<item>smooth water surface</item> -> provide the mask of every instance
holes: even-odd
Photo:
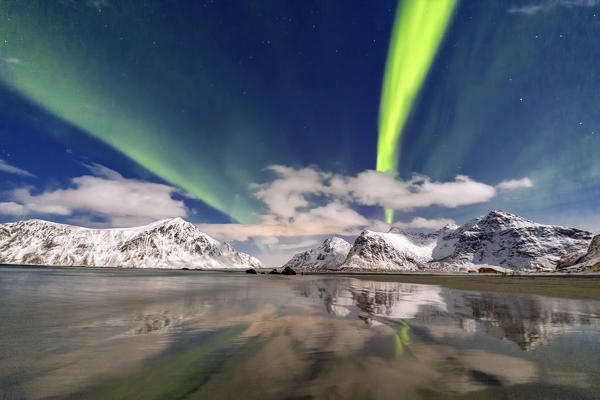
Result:
[[[60,268],[1,267],[0,278],[0,399],[61,398],[133,399],[222,398],[276,399],[285,398],[600,398],[600,300],[559,297],[528,294],[453,289],[443,286],[327,275],[293,276],[251,275],[240,273]],[[558,294],[560,288],[578,284],[577,280],[563,279],[552,284]],[[536,285],[535,278],[525,284]]]

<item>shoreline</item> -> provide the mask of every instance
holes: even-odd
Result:
[[[298,275],[351,276],[372,276],[376,277],[385,276],[424,277],[478,278],[476,277],[497,278],[582,278],[600,278],[600,272],[539,272],[529,273],[525,272],[512,274],[496,273],[481,273],[477,272],[473,273],[436,271],[339,271],[332,270],[316,271],[304,271],[301,269],[294,269]],[[231,268],[227,269],[209,268],[169,268],[105,266],[67,265],[16,264],[10,264],[0,263],[0,268],[10,267],[15,268],[21,267],[42,269],[47,268],[97,269],[118,270],[180,271],[191,272],[231,272],[244,273],[248,269],[255,269],[259,274],[262,272],[268,273],[274,269],[280,269],[283,267],[253,268]]]
[[[424,276],[447,277],[491,277],[512,278],[535,277],[600,277],[600,272],[551,272],[539,273],[541,272],[531,273],[505,274],[499,273],[473,273],[451,272],[421,271],[423,272],[395,271],[311,271],[299,271],[306,275],[346,275],[353,276],[357,275],[390,276]]]
[[[548,297],[583,300],[600,301],[600,273],[544,273],[512,275],[477,273],[406,272],[397,272],[391,271],[379,272],[367,271],[363,272],[355,271],[337,272],[333,271],[319,272],[314,271],[299,273],[295,276],[273,275],[268,274],[270,268],[257,270],[258,276],[262,276],[261,272],[266,272],[262,278],[285,276],[287,280],[302,279],[303,275],[314,277],[321,275],[323,279],[331,279],[340,278],[366,280],[376,282],[403,283],[407,284],[432,285],[454,290],[494,293],[530,294]],[[218,269],[190,270],[163,268],[129,268],[107,267],[61,266],[26,265],[18,264],[0,264],[0,270],[4,268],[19,269],[36,269],[41,271],[45,269],[60,270],[92,270],[96,272],[103,269],[108,273],[118,271],[136,271],[141,273],[145,272],[153,274],[168,273],[180,273],[187,278],[196,275],[200,277],[201,273],[226,273],[245,274],[245,269],[225,270]]]

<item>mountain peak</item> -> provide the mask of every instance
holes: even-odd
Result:
[[[350,243],[341,238],[334,236],[326,239],[322,244],[317,247],[304,252],[295,254],[284,266],[284,267],[288,266],[294,268],[301,268],[308,267],[318,269],[335,269],[344,262],[351,247]]]
[[[148,225],[132,228],[98,229],[90,229],[38,220],[32,220],[0,225],[0,231],[4,233],[0,237],[0,263],[19,264],[99,266],[105,266],[137,268],[191,268],[206,269],[253,268],[263,266],[258,260],[246,254],[235,251],[230,245],[219,242],[202,232],[193,224],[179,217],[157,221]]]
[[[529,271],[554,271],[559,258],[566,254],[587,249],[592,235],[588,232],[572,229],[538,224],[513,214],[500,210],[492,210],[486,215],[474,219],[459,227],[449,225],[436,232],[428,234],[404,232],[395,228],[386,233],[378,233],[365,230],[356,240],[345,261],[339,269],[414,270],[437,270],[460,271],[474,270],[485,265],[502,270]]]
[[[487,215],[482,218],[486,219],[493,218],[499,219],[497,218],[508,219],[525,219],[521,217],[516,215],[502,210],[496,209],[495,210],[491,210]]]
[[[160,226],[187,225],[194,225],[180,217],[175,217],[173,218],[168,218],[160,220],[157,221],[148,225],[149,226]]]
[[[332,236],[332,237],[326,239],[323,243],[323,245],[327,244],[332,245],[339,245],[348,244],[348,242],[343,239],[336,236]]]

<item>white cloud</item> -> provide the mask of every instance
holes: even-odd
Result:
[[[354,201],[363,205],[377,205],[398,210],[409,211],[417,208],[435,205],[452,208],[460,206],[486,202],[496,195],[494,187],[483,183],[477,182],[466,176],[460,175],[456,176],[453,182],[435,182],[426,176],[418,175],[407,181],[395,180],[391,175],[371,170],[360,173],[356,178],[346,178],[344,184],[340,182],[335,183],[337,190],[347,191],[351,194]]]
[[[117,172],[96,164],[88,166],[94,175],[85,175],[71,179],[72,187],[65,189],[57,189],[33,195],[30,188],[22,188],[11,191],[10,196],[12,201],[0,209],[0,213],[14,215],[16,211],[20,209],[20,215],[38,215],[51,214],[69,216],[76,212],[83,212],[106,219],[110,226],[122,226],[134,222],[148,222],[166,217],[188,216],[183,201],[172,199],[173,193],[180,193],[179,189],[166,185],[125,178]]]
[[[264,215],[262,223],[256,224],[198,224],[199,229],[220,240],[230,240],[245,241],[253,237],[288,237],[335,234],[348,235],[358,234],[363,226],[371,225],[371,221],[349,207],[338,202],[333,202],[321,207],[315,207],[306,211],[296,212],[291,221],[274,215]]]
[[[533,186],[529,178],[505,181],[494,187],[460,175],[448,182],[436,182],[425,176],[416,175],[405,182],[389,174],[369,170],[354,176],[345,176],[308,168],[297,169],[279,165],[266,168],[275,175],[270,181],[254,186],[256,198],[263,201],[268,210],[257,224],[198,224],[199,229],[218,239],[244,241],[254,237],[260,243],[281,252],[311,245],[304,238],[311,237],[311,243],[316,244],[313,237],[334,234],[346,236],[357,235],[364,228],[383,231],[389,230],[390,226],[382,222],[368,218],[356,210],[358,206],[375,206],[407,211],[435,205],[450,208],[485,202],[496,196],[498,191]],[[69,218],[70,222],[87,226],[108,227],[141,225],[157,219],[189,215],[183,201],[173,199],[173,194],[186,195],[179,189],[166,185],[125,178],[117,172],[98,164],[85,165],[92,174],[72,178],[70,188],[49,190],[39,193],[25,187],[11,191],[5,202],[0,202],[0,215],[59,215]],[[438,229],[454,221],[447,219],[430,219],[416,217],[409,221],[397,222],[393,226],[405,229]],[[297,239],[278,242],[283,237]]]
[[[257,240],[260,244],[270,246],[277,244],[279,241],[280,240],[276,237],[274,236],[271,236],[267,237],[259,237]]]
[[[300,207],[309,207],[307,195],[325,196],[344,203],[353,203],[361,205],[386,207],[406,211],[421,207],[436,205],[450,208],[485,202],[497,195],[494,187],[483,183],[477,182],[466,176],[459,175],[451,182],[435,182],[423,175],[414,175],[412,179],[405,181],[396,179],[390,174],[372,170],[367,170],[353,177],[324,173],[311,168],[295,169],[277,165],[267,168],[278,175],[273,181],[260,185],[256,185],[258,198],[263,200],[273,214],[286,218],[292,218]]]
[[[9,164],[4,160],[0,159],[0,171],[12,174],[29,177],[35,177],[35,175],[25,170]]]
[[[409,222],[398,222],[393,224],[393,226],[399,228],[403,229],[412,228],[418,228],[438,230],[448,225],[451,225],[455,223],[455,221],[451,219],[442,218],[438,219],[428,219],[421,217],[415,217]]]
[[[293,250],[305,248],[310,247],[314,247],[319,244],[320,244],[320,240],[311,239],[307,239],[296,243],[278,244],[276,247],[277,249],[282,251],[285,250]]]
[[[599,2],[599,0],[547,0],[536,4],[532,4],[524,6],[514,6],[509,8],[507,12],[514,13],[518,13],[528,15],[535,15],[542,12],[547,12],[560,7],[565,7],[569,8],[574,7],[591,7],[596,6]]]
[[[13,215],[17,216],[26,214],[27,211],[25,207],[21,204],[19,204],[15,202],[0,202],[0,215]]]
[[[257,189],[255,196],[266,204],[269,208],[271,212],[284,218],[290,218],[294,216],[297,208],[309,206],[309,204],[305,197],[306,193],[322,194],[325,189],[324,182],[330,175],[322,173],[311,168],[295,169],[279,165],[275,165],[265,168],[275,173],[277,178],[267,183],[253,186]]]
[[[505,181],[499,183],[496,187],[501,190],[513,190],[521,188],[528,188],[533,187],[533,183],[531,179],[530,179],[526,177],[524,178]]]
[[[435,205],[450,208],[485,202],[497,196],[497,188],[460,175],[450,182],[436,182],[425,176],[417,175],[407,181],[396,179],[390,174],[369,170],[354,176],[346,176],[320,171],[314,168],[297,169],[279,165],[266,168],[276,176],[270,181],[254,186],[257,198],[263,201],[270,212],[262,216],[262,222],[257,224],[199,224],[200,229],[219,239],[244,241],[254,237],[291,237],[338,234],[343,235],[355,235],[365,228],[388,231],[389,225],[367,218],[356,211],[354,206],[380,206],[406,211]],[[417,217],[408,222],[397,222],[395,226],[407,229],[411,228],[438,229],[455,221],[448,219],[428,219]],[[504,190],[531,186],[532,182],[527,177],[519,180],[502,182],[498,188]]]

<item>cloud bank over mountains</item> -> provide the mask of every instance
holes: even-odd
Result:
[[[33,187],[21,187],[3,194],[10,201],[0,202],[0,214],[18,216],[52,215],[65,216],[72,216],[76,214],[84,214],[71,221],[90,226],[120,227],[140,225],[167,217],[186,217],[188,212],[183,201],[174,199],[172,195],[177,193],[184,194],[181,190],[172,186],[125,178],[118,172],[97,164],[86,165],[92,174],[71,178],[70,188],[45,190],[37,194]],[[101,218],[106,222],[93,223],[93,218]]]
[[[389,225],[357,213],[356,208],[362,206],[374,206],[406,211],[432,206],[452,208],[486,202],[497,196],[500,191],[515,190],[533,186],[533,182],[528,178],[505,181],[493,186],[476,181],[466,176],[458,175],[450,182],[436,182],[423,175],[415,175],[405,182],[390,174],[371,170],[364,171],[355,176],[347,176],[324,171],[311,167],[297,169],[281,165],[273,165],[266,168],[274,177],[265,183],[253,185],[256,197],[264,202],[268,212],[260,216],[261,224],[200,224],[201,229],[218,238],[243,241],[256,236],[301,236],[335,234],[353,235],[365,228],[378,230],[389,229]],[[428,219],[417,217],[408,222],[399,222],[393,225],[403,228],[415,228],[438,229],[453,221],[449,219]]]
[[[369,170],[351,176],[319,170],[315,167],[295,168],[282,165],[273,165],[266,168],[270,178],[263,183],[251,185],[254,195],[264,206],[264,212],[257,216],[258,223],[250,224],[198,224],[199,228],[218,239],[241,241],[257,238],[259,243],[266,246],[282,246],[281,250],[299,247],[298,244],[280,243],[277,238],[325,235],[356,235],[364,228],[385,231],[391,226],[369,215],[384,207],[407,212],[431,206],[452,208],[486,202],[496,197],[498,193],[533,187],[533,182],[528,178],[505,181],[493,186],[460,174],[449,182],[437,182],[424,175],[414,175],[410,180],[401,180],[390,174]],[[192,213],[185,201],[189,194],[173,186],[122,177],[120,173],[98,164],[85,164],[91,174],[71,178],[68,188],[53,188],[40,191],[30,186],[22,186],[2,194],[9,201],[0,202],[0,214],[18,217],[48,215],[67,217],[71,223],[97,227],[119,227],[139,225],[163,218],[176,217],[187,217]],[[409,221],[396,222],[394,226],[405,229],[410,228],[438,229],[454,221],[446,218],[432,219],[415,217]],[[24,175],[28,172],[1,162],[0,166],[5,172]],[[364,212],[370,207],[374,208],[374,212]],[[305,237],[297,243],[308,242]]]

